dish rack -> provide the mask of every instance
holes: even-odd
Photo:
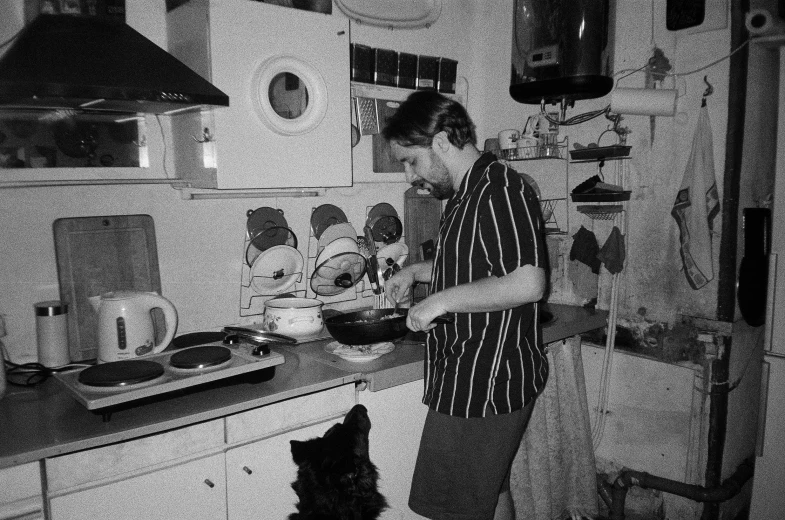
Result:
[[[311,287],[310,281],[316,270],[316,260],[319,252],[318,247],[318,240],[313,233],[313,229],[309,229],[308,246],[308,252],[305,261],[306,277],[304,285],[305,296],[311,298],[316,298],[327,304],[339,303],[357,300],[365,289],[365,278],[361,277],[353,286],[335,295],[324,296],[316,293]],[[312,212],[316,209],[312,207]]]
[[[271,293],[262,293],[256,290],[253,286],[253,278],[257,277],[268,278],[273,278],[260,275],[251,275],[251,268],[246,261],[246,252],[250,243],[251,238],[246,230],[241,256],[242,260],[241,276],[240,307],[240,317],[260,315],[264,313],[264,303],[269,299],[284,293],[291,294],[297,296],[303,296],[307,293],[303,285],[303,271],[293,273],[293,275],[297,275],[297,279],[293,287],[286,291]]]

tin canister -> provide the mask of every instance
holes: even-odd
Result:
[[[36,324],[38,362],[49,368],[70,364],[70,357],[68,343],[68,333],[67,318],[68,304],[61,301],[54,300],[39,302],[34,305]]]

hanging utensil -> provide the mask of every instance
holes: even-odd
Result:
[[[369,252],[369,256],[367,262],[367,273],[370,285],[374,294],[381,294],[383,291],[382,283],[382,278],[379,274],[379,269],[376,245],[371,227],[366,225],[364,228],[364,236]]]

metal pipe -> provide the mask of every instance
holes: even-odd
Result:
[[[661,477],[654,476],[649,473],[631,470],[623,470],[615,480],[613,484],[610,520],[625,520],[624,506],[628,489],[633,486],[662,491],[709,504],[718,504],[736,496],[744,485],[754,474],[754,458],[751,457],[743,461],[732,475],[718,486],[714,487],[706,487],[688,484]]]

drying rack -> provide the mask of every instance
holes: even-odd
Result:
[[[308,249],[305,261],[306,277],[305,284],[305,293],[306,297],[319,299],[325,304],[330,304],[339,303],[357,300],[365,289],[365,276],[361,277],[353,286],[338,294],[329,296],[317,294],[311,287],[310,281],[316,270],[316,259],[319,253],[318,246],[318,240],[313,233],[313,229],[309,229],[308,244]],[[312,212],[317,208],[313,207]]]
[[[294,286],[285,291],[270,293],[263,293],[256,290],[252,283],[254,278],[262,278],[275,279],[275,277],[268,277],[261,275],[251,275],[251,269],[246,260],[246,252],[251,240],[250,234],[246,230],[242,251],[242,256],[240,304],[240,316],[244,317],[260,315],[264,313],[264,303],[269,299],[282,293],[291,294],[295,296],[304,296],[306,292],[303,281],[303,270],[292,274],[298,276]]]
[[[595,221],[605,221],[610,224],[600,224],[604,229],[606,226],[617,227],[623,236],[628,237],[628,228],[629,220],[627,206],[631,193],[624,188],[630,185],[629,151],[628,147],[618,156],[613,158],[611,177],[610,182],[623,188],[621,192],[596,195],[592,204],[576,206],[576,210],[591,220],[591,231],[595,232]],[[611,275],[609,313],[605,348],[599,386],[598,405],[591,425],[594,449],[598,448],[604,432],[607,410],[612,362],[615,346],[616,328],[621,277],[625,271],[623,270]],[[598,175],[605,183],[604,169],[607,158],[596,158]],[[607,293],[603,298],[598,294],[598,302],[609,299]],[[627,239],[624,244],[626,260]],[[579,160],[571,162],[590,162]]]

